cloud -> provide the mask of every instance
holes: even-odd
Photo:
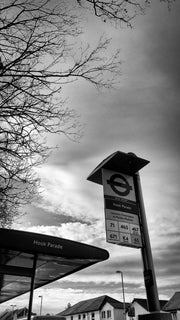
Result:
[[[178,18],[179,14],[180,6],[178,1],[174,2],[170,11],[169,12],[165,6],[158,5],[154,6],[151,16],[151,28],[146,28],[148,26],[148,20],[145,27],[148,33],[146,35],[150,41],[146,41],[145,46],[146,53],[147,57],[146,61],[149,72],[156,71],[161,72],[166,79],[167,83],[171,83],[171,85],[175,88],[179,87],[179,82],[180,66],[179,61],[180,49],[180,45],[178,40],[180,35],[180,22]],[[161,17],[161,20],[158,18]]]
[[[110,259],[51,284],[49,288],[41,288],[40,291],[46,298],[47,309],[51,310],[51,305],[57,306],[57,313],[69,302],[73,303],[102,294],[107,294],[119,300],[121,296],[121,283],[117,270],[123,270],[127,301],[134,297],[145,297],[142,260],[140,250],[115,245],[106,243],[105,238],[103,196],[102,186],[94,184],[86,180],[87,176],[102,160],[115,151],[133,152],[151,162],[140,173],[149,231],[160,297],[166,298],[171,296],[175,291],[179,291],[180,284],[179,277],[179,251],[180,243],[179,230],[180,226],[179,211],[180,204],[179,195],[180,184],[179,175],[180,150],[179,143],[180,132],[179,119],[180,114],[179,103],[180,98],[179,89],[179,61],[180,51],[179,34],[180,30],[179,9],[179,4],[177,0],[172,7],[172,11],[168,12],[167,8],[158,2],[154,3],[146,16],[138,17],[133,30],[109,30],[114,39],[113,46],[122,46],[122,76],[117,90],[100,93],[83,83],[67,86],[64,93],[69,95],[69,106],[74,108],[80,112],[85,128],[85,133],[80,143],[74,143],[62,137],[53,137],[55,145],[57,142],[62,147],[52,154],[48,162],[38,170],[41,178],[43,191],[40,200],[31,207],[19,228],[66,238],[105,248],[110,252]],[[38,311],[39,301],[35,295],[35,303]],[[27,221],[32,217],[31,224]],[[93,30],[97,29],[94,23]]]
[[[40,222],[44,225],[59,226],[62,224],[70,222],[78,222],[88,224],[88,222],[72,216],[67,214],[66,212],[63,212],[59,209],[55,209],[49,210],[43,205],[43,201],[41,198],[41,202],[39,199],[39,203],[28,206],[27,207],[24,214],[16,219],[15,220],[16,226],[23,227],[38,226]]]
[[[47,312],[59,312],[68,302],[75,303],[81,300],[100,295],[107,294],[119,300],[122,292],[121,287],[121,276],[115,272],[118,270],[123,270],[126,296],[126,301],[130,301],[135,297],[145,297],[145,291],[143,275],[143,268],[141,256],[141,251],[138,249],[133,249],[106,243],[104,238],[105,232],[103,228],[102,223],[98,222],[94,225],[89,225],[76,223],[67,223],[63,224],[59,227],[55,226],[39,226],[29,227],[27,231],[42,233],[53,235],[87,243],[107,249],[110,253],[110,258],[107,260],[94,265],[69,276],[61,279],[43,288],[38,289],[38,293],[43,295],[47,301],[46,308]],[[174,271],[178,271],[177,267],[172,268],[179,265],[178,250],[178,244],[172,251],[173,245],[163,249],[158,249],[156,253],[155,265],[158,271],[157,275],[160,297],[167,298],[169,293],[178,287],[177,279],[174,275]],[[38,301],[36,301],[35,306],[38,310]],[[55,304],[57,308],[51,309]],[[53,301],[57,301],[56,305]]]
[[[35,226],[31,226],[26,228],[26,231],[39,233],[46,234],[58,237],[60,237],[72,240],[86,243],[91,244],[97,243],[97,245],[104,240],[104,232],[103,223],[99,221],[93,224],[88,224],[77,222],[62,223],[60,226],[53,225],[47,226],[43,225]],[[21,228],[24,230],[24,227]]]
[[[43,296],[42,313],[43,314],[49,313],[53,314],[57,314],[57,313],[62,311],[63,310],[67,307],[68,302],[75,303],[79,301],[78,299],[82,299],[83,301],[83,294],[82,290],[69,288],[64,289],[60,287],[56,288],[43,288],[35,290],[34,293],[33,304],[32,311],[38,314],[39,316],[40,306],[40,302],[39,295]],[[24,307],[28,307],[28,294],[22,296],[15,299],[11,300],[11,304],[15,304],[19,308]],[[0,310],[4,310],[9,307],[9,302],[5,303],[3,303]]]
[[[78,221],[88,223],[92,221],[99,220],[97,213],[99,210],[101,218],[103,215],[103,201],[100,203],[95,196],[93,202],[89,206],[89,199],[98,193],[98,192],[94,190],[90,183],[88,182],[80,176],[76,175],[74,171],[77,170],[81,171],[81,167],[77,167],[73,165],[71,169],[64,170],[60,166],[44,165],[43,168],[38,170],[41,178],[42,191],[39,199],[37,203],[34,203],[34,211],[36,211],[36,207],[43,225],[43,213],[44,211],[47,218],[47,212],[49,212],[49,221],[52,213],[52,225],[53,223],[53,219],[57,218],[57,222],[61,223],[60,218],[61,216],[65,216],[69,217],[69,221]],[[100,187],[99,192],[103,192]]]

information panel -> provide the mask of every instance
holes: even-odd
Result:
[[[126,246],[139,248],[142,247],[141,234],[140,229],[138,208],[137,205],[134,187],[133,177],[117,172],[105,169],[102,169],[103,184],[104,192],[105,212],[106,232],[106,236],[107,242],[113,243]]]

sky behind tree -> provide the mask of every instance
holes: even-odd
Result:
[[[53,152],[48,161],[37,170],[41,178],[43,191],[39,201],[25,209],[28,213],[14,222],[13,228],[52,235],[87,243],[107,249],[110,254],[110,259],[35,291],[34,296],[34,311],[39,312],[40,300],[38,296],[43,294],[43,312],[57,313],[64,309],[69,302],[73,304],[81,300],[106,294],[122,301],[122,295],[120,275],[116,274],[116,270],[123,270],[124,276],[126,301],[130,302],[135,297],[145,297],[145,293],[141,253],[139,249],[127,248],[107,243],[105,239],[105,231],[103,193],[102,186],[94,184],[86,180],[87,176],[102,160],[115,151],[133,152],[138,156],[151,161],[148,165],[140,171],[143,193],[160,298],[169,299],[175,292],[180,290],[179,252],[180,244],[179,194],[180,178],[179,172],[180,154],[179,138],[180,64],[179,60],[180,52],[180,22],[179,18],[180,10],[180,5],[178,1],[174,2],[169,12],[166,4],[153,1],[152,7],[147,10],[147,14],[136,18],[132,29],[124,27],[115,27],[99,20],[88,13],[84,22],[85,31],[81,36],[83,41],[89,41],[92,45],[98,41],[99,36],[103,33],[112,38],[109,54],[116,49],[121,49],[122,69],[122,75],[116,90],[98,92],[90,85],[81,81],[66,85],[63,90],[64,96],[68,96],[68,105],[76,110],[81,116],[80,120],[84,126],[84,135],[79,143],[75,143],[64,137],[52,136],[48,142],[61,145],[58,151]],[[20,307],[27,305],[28,294],[0,306],[2,310],[14,303]]]

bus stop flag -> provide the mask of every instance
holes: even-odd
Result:
[[[106,236],[107,242],[130,247],[138,248],[142,247],[141,233],[140,228],[139,217],[139,213],[135,193],[133,177],[129,175],[122,173],[102,168],[102,176],[104,195],[105,214]]]

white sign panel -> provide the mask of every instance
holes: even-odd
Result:
[[[134,186],[133,177],[117,172],[105,169],[102,169],[103,181],[104,192],[105,208],[106,234],[107,242],[138,248],[142,247],[141,234],[140,230],[138,210],[137,206]]]

